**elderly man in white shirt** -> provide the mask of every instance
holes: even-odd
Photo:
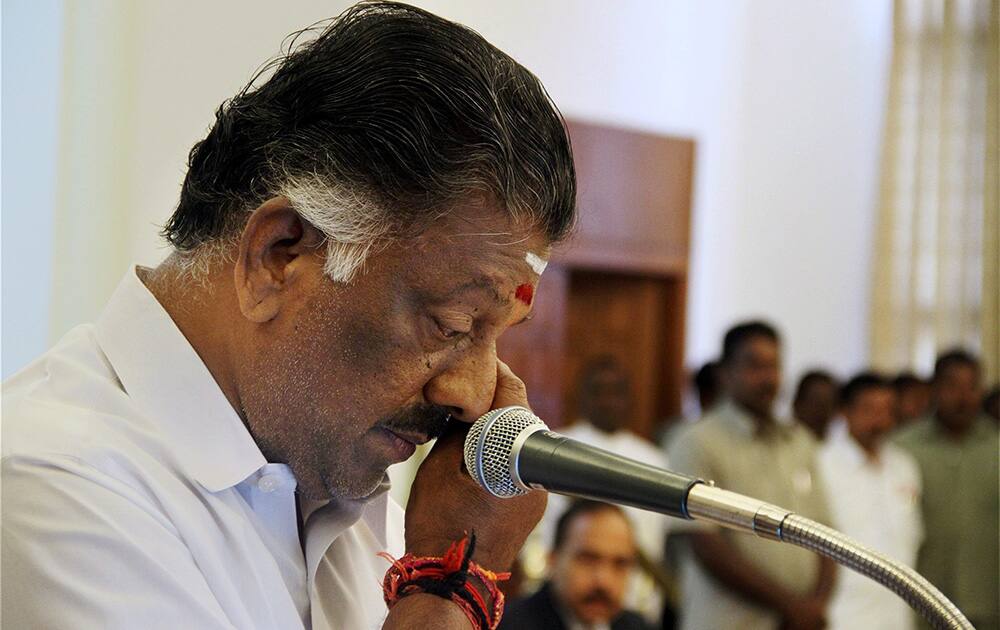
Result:
[[[272,66],[270,79],[252,84],[219,109],[214,127],[193,149],[178,207],[163,231],[174,250],[159,267],[129,271],[96,324],[80,326],[3,386],[3,620],[9,628],[322,629],[490,627],[500,607],[493,571],[506,571],[545,507],[540,491],[507,501],[493,499],[462,471],[463,425],[495,407],[527,403],[523,383],[495,356],[496,339],[507,327],[525,320],[550,247],[568,232],[574,219],[575,181],[569,145],[560,117],[535,77],[470,30],[404,4],[365,3],[349,10]],[[411,456],[416,445],[441,436],[417,474],[405,514],[386,494],[386,467]],[[441,556],[468,532],[477,539],[455,562]],[[416,571],[422,561],[440,569],[451,581]],[[385,598],[380,584],[390,565],[378,552],[399,558],[387,577]]]
[[[832,514],[833,526],[864,544],[910,566],[915,566],[918,549],[922,539],[922,523],[919,504],[921,481],[917,464],[909,454],[884,439],[895,423],[896,394],[890,382],[877,374],[868,372],[855,376],[842,388],[841,401],[843,418],[832,426],[828,439],[820,451],[819,462]],[[915,617],[905,602],[879,584],[852,572],[841,572],[831,602],[829,621],[831,630],[869,629],[874,630],[906,630],[914,627]]]

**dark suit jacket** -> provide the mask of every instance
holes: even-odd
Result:
[[[500,624],[498,630],[566,630],[566,626],[559,614],[555,605],[554,596],[550,585],[547,581],[539,591],[526,598],[520,598],[507,603],[504,615]],[[649,626],[642,617],[632,611],[623,611],[610,624],[612,630],[649,630]]]

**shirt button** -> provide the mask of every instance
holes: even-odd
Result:
[[[281,485],[281,481],[276,475],[264,475],[258,480],[257,485],[259,490],[265,493],[270,493],[278,489]]]

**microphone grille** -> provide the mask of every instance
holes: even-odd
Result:
[[[479,418],[471,427],[465,441],[464,456],[466,466],[470,474],[478,484],[495,496],[505,498],[526,494],[528,492],[515,482],[511,473],[511,460],[513,447],[518,437],[527,429],[538,430],[538,425],[547,428],[541,419],[524,407],[513,406],[493,410]]]

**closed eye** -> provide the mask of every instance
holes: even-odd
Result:
[[[438,337],[444,340],[456,340],[470,333],[473,325],[471,318],[467,320],[463,317],[443,318],[431,316]]]
[[[461,331],[455,330],[448,327],[439,322],[436,322],[438,330],[441,336],[445,339],[454,339],[464,334],[466,334]]]

